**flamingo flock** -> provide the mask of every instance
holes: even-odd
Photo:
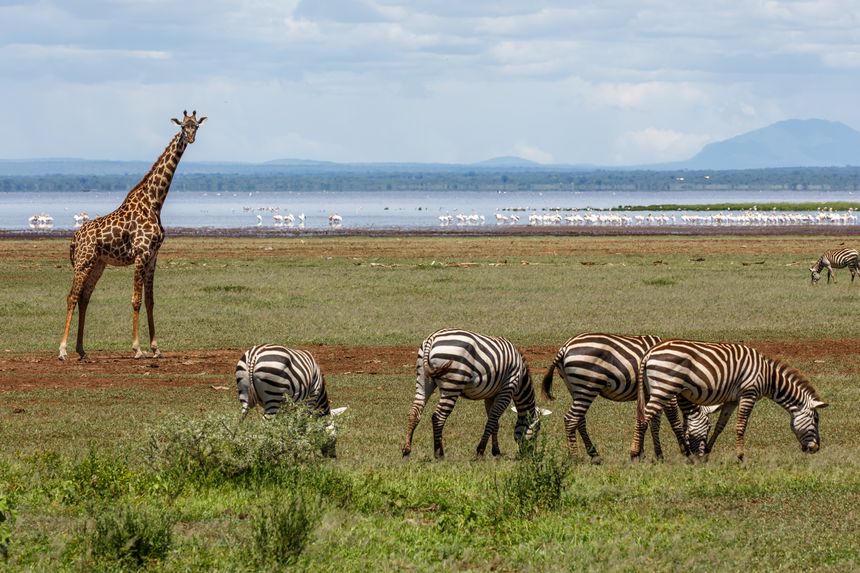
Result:
[[[531,226],[667,226],[685,225],[696,226],[750,226],[754,227],[773,226],[840,225],[856,225],[858,221],[857,211],[850,208],[844,214],[830,209],[820,209],[816,212],[796,213],[777,211],[763,212],[754,208],[738,212],[727,211],[704,215],[683,213],[684,214],[649,213],[645,215],[631,215],[589,210],[563,215],[558,210],[543,214],[533,211],[528,215],[527,224]],[[474,213],[469,215],[461,214],[452,215],[448,213],[438,217],[440,227],[457,226],[479,226],[485,224],[485,217]],[[519,224],[519,216],[495,213],[496,226]]]

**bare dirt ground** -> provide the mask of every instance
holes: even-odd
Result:
[[[73,353],[67,362],[60,362],[54,354],[10,354],[0,357],[0,392],[43,389],[89,389],[119,387],[175,387],[208,384],[224,389],[233,387],[232,375],[237,361],[245,349],[216,349],[203,351],[167,352],[159,359],[146,358],[135,361],[130,352],[114,353],[93,352],[85,361],[78,361]],[[403,375],[405,379],[412,379],[417,348],[410,346],[368,347],[322,346],[307,346],[326,374]],[[790,363],[805,360],[828,360],[860,353],[857,340],[817,340],[813,341],[758,341],[752,345],[768,356],[783,359]],[[559,348],[555,346],[525,346],[521,348],[531,365],[533,375],[538,381]]]

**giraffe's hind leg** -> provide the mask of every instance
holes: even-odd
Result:
[[[60,343],[58,359],[64,361],[67,357],[67,343],[71,328],[71,324],[75,308],[78,304],[83,290],[88,281],[91,274],[95,266],[91,265],[75,265],[74,271],[74,275],[71,288],[67,297],[67,311],[62,338]],[[79,355],[83,330],[82,321],[79,320],[78,339]],[[79,357],[83,358],[83,354]]]
[[[86,356],[83,343],[85,322],[88,305],[92,294],[98,281],[102,275],[107,263],[103,262],[97,262],[92,268],[81,290],[78,302],[78,327],[76,341],[76,351],[79,355],[79,360],[84,360]]]

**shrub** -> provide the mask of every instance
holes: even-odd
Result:
[[[321,458],[321,452],[331,444],[332,438],[326,429],[326,421],[313,416],[305,407],[286,401],[276,417],[266,420],[251,416],[240,424],[235,416],[215,414],[203,418],[173,417],[150,430],[145,455],[151,466],[158,471],[170,470],[189,477],[212,478],[234,478],[248,475],[260,479],[272,474],[275,478],[282,468],[312,462]]]
[[[253,530],[253,553],[258,564],[274,566],[291,564],[296,561],[306,547],[319,520],[319,502],[315,499],[307,501],[300,497],[290,497],[288,501],[275,500],[269,506],[265,507],[255,516],[252,524]]]
[[[133,475],[126,462],[106,455],[90,450],[87,456],[72,465],[65,474],[54,492],[55,496],[60,498],[64,503],[73,504],[82,499],[114,499],[127,493],[131,485]]]
[[[545,439],[540,438],[529,448],[524,450],[513,471],[497,486],[499,501],[497,510],[506,515],[529,516],[538,511],[554,509],[560,504],[566,480],[570,472],[568,461],[558,456],[553,449],[547,448]]]
[[[5,561],[8,557],[8,549],[11,542],[11,527],[15,519],[15,503],[8,495],[0,495],[0,557]]]
[[[175,520],[167,514],[154,510],[137,509],[130,506],[121,506],[116,509],[103,512],[96,516],[87,540],[89,557],[95,563],[117,565],[121,569],[132,567],[138,568],[155,561],[160,561],[165,559],[171,547],[173,538],[172,529]]]

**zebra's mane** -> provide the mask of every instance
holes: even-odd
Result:
[[[808,392],[814,400],[822,401],[815,388],[809,380],[797,369],[790,366],[778,359],[771,359],[773,365],[776,370],[783,374],[786,380],[792,383],[799,389]]]

